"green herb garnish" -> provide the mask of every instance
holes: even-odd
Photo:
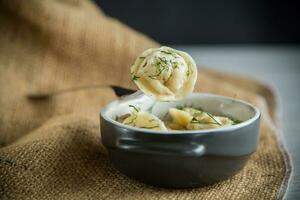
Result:
[[[132,78],[133,81],[138,80],[138,78],[141,78],[135,75],[133,75]]]
[[[172,55],[174,53],[170,52],[163,50],[162,50],[160,51],[166,54],[171,54]]]
[[[159,60],[161,60],[157,62],[156,65],[156,71],[157,73],[153,75],[148,76],[149,78],[157,80],[157,76],[158,78],[164,70],[169,70],[168,62],[165,57],[158,57]]]
[[[189,61],[188,65],[188,69],[186,73],[186,76],[191,76],[189,75],[193,74],[193,70],[192,70],[190,65],[191,63]]]
[[[210,113],[206,112],[205,112],[208,116],[214,120],[218,125],[222,126],[223,125],[219,123]]]
[[[210,122],[202,122],[193,117],[191,121],[189,122],[192,123],[205,124],[215,124],[220,125],[218,123]]]
[[[128,106],[132,108],[137,112],[141,111],[140,110],[140,108],[138,108],[132,105],[130,105]]]
[[[233,125],[235,125],[243,122],[243,121],[236,119],[231,118],[232,122],[233,120]]]
[[[159,67],[157,74],[152,75],[148,76],[149,78],[153,79],[157,79],[157,77],[159,77],[163,71],[164,69],[165,71],[164,67],[160,68]]]
[[[143,69],[147,64],[147,62],[145,62],[142,67]]]
[[[184,108],[184,106],[182,105],[178,105],[177,104],[176,109],[181,110],[185,109]]]
[[[157,80],[157,77],[163,72],[159,72],[158,74],[147,76],[152,79]]]
[[[168,62],[165,57],[158,57],[159,60],[166,65],[167,65],[167,61]]]
[[[131,80],[134,81],[139,79],[140,77],[135,75],[133,71],[131,74]]]
[[[174,69],[178,69],[179,67],[179,63],[177,62],[172,62],[172,68]]]
[[[161,50],[161,52],[167,54],[171,55],[175,57],[178,57],[178,54],[176,52],[172,52],[164,50]]]
[[[191,123],[200,123],[199,119],[198,121],[194,116],[190,122]]]
[[[155,128],[159,128],[159,126],[157,124],[156,126],[148,127],[141,127],[139,128],[151,129]]]

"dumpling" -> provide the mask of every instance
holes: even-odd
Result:
[[[193,118],[187,126],[187,129],[190,130],[209,129],[218,128],[228,126],[233,124],[233,121],[230,119],[226,117],[214,116],[211,114],[206,112],[203,112],[199,113],[195,113]]]
[[[163,46],[164,47],[148,49],[144,52],[138,57],[134,63],[131,68],[131,78],[136,84],[142,92],[158,101],[172,101],[181,99],[185,97],[193,91],[194,87],[197,77],[197,68],[195,63],[193,59],[187,53]]]
[[[167,131],[167,129],[162,121],[157,117],[147,112],[143,111],[133,111],[128,117],[124,119],[123,124],[129,125],[135,127],[148,129],[157,130]]]
[[[171,116],[173,123],[178,124],[182,127],[186,127],[193,118],[193,116],[188,113],[188,112],[174,108],[170,108],[172,109],[169,109],[169,115]]]

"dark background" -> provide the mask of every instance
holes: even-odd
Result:
[[[300,44],[300,10],[295,1],[265,0],[117,0],[95,0],[98,5],[109,15],[114,17],[127,24],[135,29],[147,34],[154,39],[164,44],[247,44],[251,43],[278,44]]]

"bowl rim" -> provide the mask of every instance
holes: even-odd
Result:
[[[250,107],[251,108],[255,111],[255,115],[251,118],[247,120],[235,125],[218,128],[211,129],[193,130],[186,130],[182,131],[172,130],[165,131],[159,130],[152,130],[134,127],[127,125],[121,123],[117,121],[112,119],[105,114],[110,108],[113,104],[117,104],[116,103],[121,100],[115,100],[109,103],[101,109],[100,113],[99,114],[102,118],[118,127],[134,131],[139,133],[140,134],[144,133],[149,134],[156,134],[173,135],[194,134],[206,134],[204,133],[211,134],[212,132],[216,133],[221,132],[231,132],[247,126],[253,123],[260,118],[261,114],[260,110],[255,106],[247,102],[242,100],[220,95],[208,93],[194,92],[193,91],[192,95],[196,94],[197,95],[203,95],[203,96],[219,98],[228,100],[240,103]]]

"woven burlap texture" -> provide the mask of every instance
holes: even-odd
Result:
[[[100,141],[98,114],[102,106],[118,97],[108,85],[117,85],[129,88],[136,88],[130,80],[129,68],[135,57],[145,49],[158,46],[155,42],[115,20],[104,15],[92,2],[85,0],[28,0],[24,1],[14,0],[0,0],[0,142],[0,199],[171,199],[274,199],[284,193],[280,189],[286,173],[285,157],[276,138],[276,126],[274,122],[276,100],[271,90],[257,82],[239,77],[226,75],[206,70],[200,70],[196,91],[215,93],[246,100],[258,106],[262,112],[261,134],[258,148],[242,171],[230,179],[208,187],[189,189],[165,189],[148,186],[130,179],[114,169],[108,158],[107,153]]]

